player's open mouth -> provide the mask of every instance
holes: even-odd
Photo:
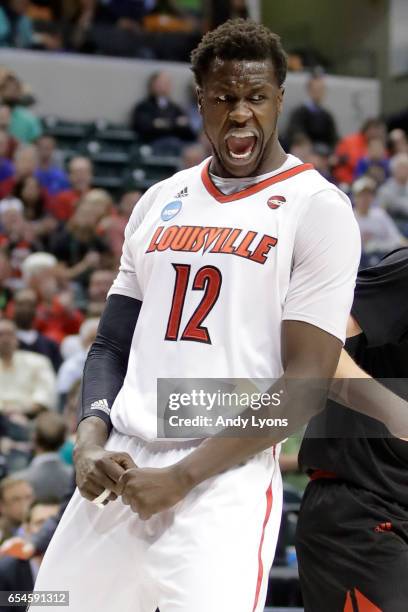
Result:
[[[253,152],[257,141],[257,136],[252,131],[240,129],[229,132],[225,139],[229,156],[235,160],[248,160]]]

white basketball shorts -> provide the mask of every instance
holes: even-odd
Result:
[[[119,499],[101,508],[83,498],[77,489],[70,501],[44,557],[35,585],[35,591],[69,591],[69,607],[51,606],[31,606],[31,612],[113,612],[155,612],[157,607],[163,612],[261,612],[264,608],[269,572],[276,546],[282,510],[282,485],[278,461],[273,448],[257,455],[243,464],[208,480],[196,487],[177,505],[144,521]],[[113,430],[106,444],[108,450],[128,452],[139,467],[164,467],[175,463],[194,450],[198,441],[146,443]]]

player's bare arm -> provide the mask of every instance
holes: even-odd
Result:
[[[330,398],[346,407],[367,415],[384,423],[392,435],[403,440],[408,440],[408,405],[406,401],[382,385],[363,370],[343,348],[334,377],[339,381],[332,384],[329,393]]]
[[[254,455],[274,445],[296,431],[324,408],[329,383],[335,371],[342,346],[340,340],[315,326],[299,321],[284,321],[282,331],[282,345],[285,373],[269,391],[270,395],[284,386],[287,391],[287,398],[278,409],[274,406],[265,407],[263,417],[286,417],[289,427],[269,429],[266,436],[249,438],[217,436],[206,440],[194,451],[179,463],[164,469],[130,469],[120,479],[123,484],[122,501],[130,506],[143,519],[147,519],[154,514],[172,506],[179,501],[193,488],[200,483],[247,460]]]

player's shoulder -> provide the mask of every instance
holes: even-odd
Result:
[[[306,171],[298,175],[299,181],[295,188],[300,189],[305,204],[313,205],[317,205],[321,202],[329,202],[334,206],[352,208],[351,202],[347,194],[342,191],[342,190],[319,173],[311,164]]]

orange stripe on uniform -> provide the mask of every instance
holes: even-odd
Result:
[[[272,481],[266,492],[266,509],[265,518],[263,524],[261,537],[259,546],[258,551],[258,573],[256,590],[253,608],[252,612],[255,612],[257,607],[264,573],[262,558],[262,551],[266,527],[270,517],[272,506],[273,500],[272,485]]]
[[[211,160],[202,168],[201,177],[204,185],[207,190],[215,199],[221,203],[225,203],[245,198],[254,194],[273,184],[286,180],[302,172],[314,169],[314,167],[311,163],[300,164],[296,166],[255,184],[236,193],[225,195],[213,184],[209,175],[209,167]]]

